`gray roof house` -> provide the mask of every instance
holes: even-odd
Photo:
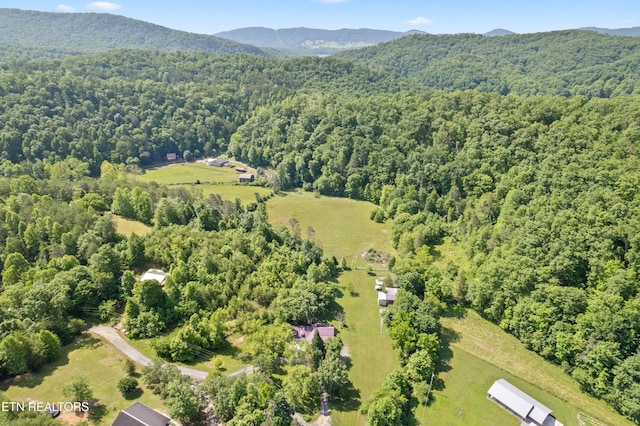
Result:
[[[488,398],[492,400],[522,420],[523,424],[543,426],[563,426],[551,414],[551,409],[545,406],[504,379],[500,379],[495,381],[488,391]]]
[[[120,412],[111,426],[167,426],[171,420],[170,418],[154,410],[140,402],[136,402],[136,403]]]

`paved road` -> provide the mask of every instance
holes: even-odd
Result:
[[[116,330],[111,327],[100,325],[94,325],[88,330],[105,338],[128,357],[134,361],[144,366],[150,365],[152,360],[130,345],[125,340],[121,338]],[[177,366],[181,373],[194,379],[200,381],[204,381],[208,375],[208,372],[181,366]]]

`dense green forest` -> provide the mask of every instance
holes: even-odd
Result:
[[[353,51],[339,53],[334,55],[372,68],[407,77],[417,87],[427,87],[449,91],[472,89],[505,94],[513,93],[522,95],[551,94],[566,96],[608,97],[639,92],[636,68],[640,53],[640,40],[636,37],[624,37],[604,35],[589,31],[574,30],[529,34],[516,34],[499,37],[489,37],[473,34],[439,35],[411,35],[395,41]]]
[[[285,420],[296,405],[312,404],[309,389],[319,387],[337,398],[347,385],[345,369],[336,359],[340,344],[310,347],[308,365],[292,371],[280,393],[268,382],[292,337],[287,324],[332,319],[338,263],[325,259],[316,242],[304,240],[295,232],[269,225],[262,200],[247,206],[128,180],[126,172],[162,160],[171,152],[198,156],[224,154],[273,173],[274,190],[301,188],[321,194],[376,202],[371,220],[394,219],[391,237],[400,257],[392,262],[393,281],[403,289],[384,320],[403,367],[387,377],[382,388],[362,408],[370,425],[392,412],[388,424],[408,424],[412,398],[426,405],[427,378],[438,362],[440,317],[448,308],[467,305],[519,338],[527,347],[563,367],[589,393],[603,399],[635,421],[640,421],[639,361],[640,169],[638,158],[640,99],[636,94],[637,41],[584,32],[557,33],[491,38],[476,36],[414,36],[351,54],[360,66],[341,58],[272,59],[258,56],[121,50],[62,59],[12,60],[0,64],[0,261],[2,281],[0,299],[0,374],[5,377],[36,369],[56,358],[61,346],[83,329],[82,319],[89,313],[110,317],[118,301],[126,302],[122,317],[133,338],[174,332],[159,342],[157,350],[168,361],[189,361],[189,346],[218,349],[230,331],[250,336],[261,350],[253,354],[264,375],[253,379],[212,378],[204,387],[227,420],[241,424],[270,410]],[[154,225],[149,235],[125,237],[116,233],[111,212]],[[436,269],[430,250],[445,238],[454,241],[461,260]],[[189,388],[174,376],[150,369],[144,379],[161,393],[165,382],[173,382],[167,401]],[[134,272],[149,264],[171,271],[164,290],[153,282],[136,282]]]
[[[298,90],[323,90],[327,88],[353,94],[399,89],[402,84],[395,78],[333,59],[302,58],[284,62],[253,56],[220,56],[201,53],[181,53],[136,52],[122,51],[70,58],[63,61],[10,62],[0,65],[0,118],[2,131],[0,157],[14,162],[49,163],[72,156],[87,163],[95,176],[103,160],[119,163],[132,162],[143,165],[164,159],[167,153],[189,151],[197,155],[211,155],[225,150],[231,136],[256,108],[282,99]]]

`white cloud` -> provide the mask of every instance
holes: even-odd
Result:
[[[325,4],[333,4],[344,3],[349,1],[351,0],[316,0],[319,2]]]
[[[90,10],[105,11],[113,11],[122,8],[123,6],[119,4],[108,2],[92,2],[86,6],[86,9]]]
[[[60,12],[65,12],[67,13],[74,12],[77,10],[73,7],[68,5],[64,5],[60,4],[62,5],[58,5],[56,9]]]
[[[407,21],[407,24],[414,26],[425,25],[431,24],[433,22],[429,19],[424,17],[419,16],[419,17]]]

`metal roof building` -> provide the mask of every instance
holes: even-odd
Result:
[[[169,424],[171,420],[170,418],[154,410],[140,402],[136,402],[136,403],[120,412],[113,423],[113,426],[165,426]]]
[[[163,284],[166,278],[169,274],[161,270],[155,269],[149,269],[140,277],[140,281],[151,280],[155,280],[161,284]]]
[[[524,422],[535,425],[548,426],[561,425],[551,414],[551,409],[545,406],[504,379],[500,379],[495,381],[488,391],[488,397],[498,403],[512,413],[517,416]]]

